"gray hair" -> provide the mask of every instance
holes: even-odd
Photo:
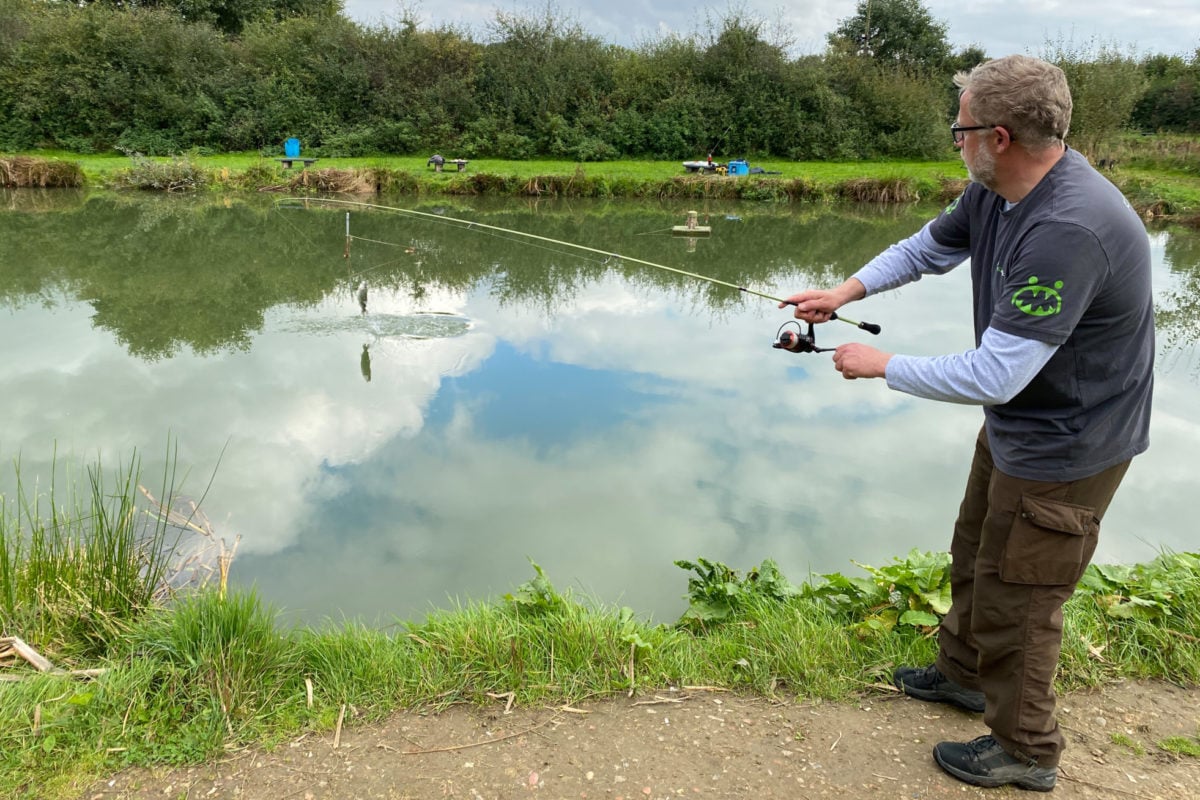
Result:
[[[1065,74],[1056,66],[1036,58],[1020,55],[1011,55],[982,63],[971,70],[954,75],[954,82],[962,92],[971,92],[970,112],[977,124],[1006,127],[1016,141],[1032,152],[1060,144],[1068,133],[1072,110],[1072,101]]]

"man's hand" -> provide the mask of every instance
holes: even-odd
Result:
[[[885,377],[887,364],[892,355],[860,343],[849,343],[838,346],[835,350],[833,357],[834,366],[846,379],[869,378]]]
[[[780,309],[790,305],[795,305],[794,317],[806,322],[821,323],[828,321],[836,310],[847,303],[863,298],[866,293],[865,288],[861,282],[854,278],[850,278],[836,288],[829,290],[810,289],[792,295],[779,305]]]
[[[794,317],[806,322],[821,323],[828,321],[835,310],[842,305],[833,291],[827,290],[805,290],[787,298],[779,307],[783,308],[789,305],[795,306]]]

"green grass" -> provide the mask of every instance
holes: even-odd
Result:
[[[1195,737],[1175,736],[1163,740],[1158,743],[1158,747],[1163,750],[1182,756],[1194,758],[1200,758],[1200,739]]]
[[[103,653],[108,640],[121,635],[127,622],[153,603],[153,596],[165,568],[165,524],[141,513],[135,507],[139,469],[136,455],[128,464],[108,474],[100,463],[87,467],[82,490],[69,472],[64,487],[58,485],[58,468],[52,467],[48,488],[31,490],[22,480],[19,461],[15,465],[17,493],[15,498],[0,497],[0,608],[6,629],[22,631],[22,635],[68,658],[85,658]],[[168,485],[173,478],[168,473],[163,482]]]
[[[722,199],[779,202],[817,201],[896,202],[951,199],[965,187],[966,173],[961,161],[801,162],[750,159],[751,165],[772,174],[726,177],[685,173],[680,161],[628,160],[580,163],[562,160],[510,161],[472,158],[466,170],[433,171],[424,155],[319,159],[310,169],[283,169],[275,157],[252,152],[211,155],[186,154],[175,157],[128,157],[117,154],[83,155],[45,149],[21,155],[48,161],[38,174],[63,166],[80,171],[87,186],[168,191],[232,191],[273,189],[279,191],[408,194]],[[1195,168],[1192,141],[1154,140],[1157,147],[1132,139],[1108,176],[1144,215],[1200,221],[1200,177]]]
[[[275,157],[253,152],[216,155],[185,154],[178,157],[127,157],[119,154],[81,155],[47,149],[22,155],[79,165],[89,186],[164,190],[171,184],[170,174],[183,173],[192,188],[251,189],[285,186],[289,189],[418,193],[591,196],[610,197],[714,196],[756,200],[878,199],[882,201],[953,196],[966,176],[960,161],[930,162],[853,162],[849,163],[750,161],[770,173],[735,178],[685,173],[681,161],[650,161],[632,160],[580,163],[562,160],[512,161],[474,158],[463,172],[451,168],[439,173],[428,166],[426,156],[383,156],[352,158],[321,158],[307,170],[282,168]],[[903,187],[900,196],[870,196],[872,182],[883,184],[885,193]]]
[[[652,624],[634,611],[559,592],[535,563],[533,577],[496,603],[474,603],[433,612],[421,621],[399,621],[383,630],[352,624],[322,629],[289,629],[253,592],[229,594],[211,590],[188,594],[165,606],[148,601],[158,580],[142,570],[86,570],[84,561],[144,563],[137,528],[110,525],[111,512],[72,513],[72,547],[29,546],[29,529],[53,530],[57,503],[37,504],[26,499],[1,529],[5,635],[19,635],[61,665],[105,670],[91,681],[6,669],[24,678],[0,690],[0,797],[75,797],[89,781],[127,765],[192,764],[211,759],[233,747],[278,744],[306,731],[330,731],[345,708],[354,707],[356,720],[378,719],[397,709],[490,703],[507,696],[518,704],[567,703],[604,695],[700,685],[762,695],[848,700],[890,688],[890,670],[900,663],[928,663],[936,653],[935,624],[943,610],[946,555],[913,552],[857,578],[831,573],[794,586],[768,561],[744,574],[705,559],[678,562],[692,605],[677,625]],[[1159,678],[1192,685],[1200,682],[1200,555],[1165,554],[1149,564],[1091,568],[1064,612],[1066,627],[1058,688],[1094,686],[1119,677]],[[101,597],[111,575],[125,575],[123,594],[141,601],[108,604],[102,628],[78,625],[81,604],[68,613],[45,613],[28,603],[51,589],[46,582],[66,585],[65,597]],[[136,461],[118,471],[115,487],[97,480],[98,466],[87,471],[83,508],[115,508],[122,519],[134,505],[137,471]],[[1180,736],[1158,746],[1191,755],[1197,742]]]
[[[1114,732],[1110,735],[1110,739],[1114,744],[1125,748],[1137,756],[1141,756],[1145,755],[1145,748],[1138,742],[1128,735],[1123,733]]]
[[[659,179],[685,175],[681,160],[660,161],[624,160],[601,162],[581,162],[547,159],[516,161],[493,159],[471,159],[464,173],[447,166],[440,174],[427,165],[427,155],[377,156],[346,158],[321,158],[309,169],[330,168],[346,169],[383,168],[417,173],[432,181],[448,182],[460,174],[485,173],[528,178],[543,175],[572,175],[579,171],[588,176],[604,176],[616,179]],[[751,166],[781,172],[783,178],[808,177],[816,180],[834,182],[876,173],[933,179],[941,176],[965,178],[965,170],[960,160],[925,162],[802,162],[750,159]],[[20,154],[78,163],[88,177],[94,180],[130,166],[131,158],[118,153],[96,154],[79,154],[56,150],[37,150]],[[286,174],[275,159],[283,156],[264,156],[257,151],[214,155],[189,155],[198,165],[215,172],[225,169],[240,171],[256,166],[268,166]],[[166,163],[172,159],[166,157],[149,157],[153,162]]]

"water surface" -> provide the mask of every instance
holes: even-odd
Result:
[[[788,314],[764,300],[629,262],[381,212],[350,211],[353,240],[346,258],[346,209],[252,197],[200,198],[5,193],[0,214],[0,339],[2,349],[0,454],[30,476],[48,474],[55,446],[60,460],[118,462],[136,450],[150,486],[161,476],[168,440],[177,443],[185,492],[200,497],[219,533],[242,539],[232,575],[299,619],[417,617],[433,606],[503,594],[532,576],[532,558],[556,584],[669,621],[683,610],[687,576],[671,562],[701,556],[744,569],[772,557],[793,580],[832,570],[857,574],[853,561],[881,564],[912,549],[946,549],[981,414],[980,409],[927,402],[890,391],[882,381],[844,381],[825,355],[794,355],[769,347]],[[893,241],[918,229],[936,208],[830,208],[616,202],[427,202],[400,205],[578,243],[703,274],[779,296],[811,285],[835,284]],[[1105,521],[1098,561],[1144,561],[1164,549],[1196,549],[1186,500],[1200,478],[1197,356],[1200,237],[1184,229],[1152,232],[1160,327],[1151,451],[1136,460]],[[849,314],[884,326],[879,338],[836,323],[817,328],[820,345],[860,339],[894,352],[931,355],[971,348],[969,277],[966,268],[858,303]],[[695,206],[712,236],[691,240],[669,234]],[[360,314],[354,288],[366,279],[369,314]],[[10,468],[0,478],[0,490],[12,493]]]

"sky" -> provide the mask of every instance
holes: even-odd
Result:
[[[1190,57],[1200,46],[1200,3],[1195,0],[925,0],[932,17],[946,24],[948,41],[954,51],[977,44],[992,58],[1012,53],[1040,54],[1046,42],[1066,41],[1078,47],[1098,42],[1140,55],[1162,53]],[[699,31],[707,18],[722,19],[730,6],[725,4],[692,4],[662,0],[579,0],[555,2],[557,7],[574,18],[585,30],[607,42],[629,46],[670,33],[689,34]],[[345,13],[363,24],[394,21],[410,8],[425,28],[446,24],[466,24],[482,41],[486,26],[498,10],[524,12],[545,8],[545,2],[491,2],[487,0],[441,0],[434,2],[387,0],[345,0]],[[796,0],[786,4],[776,0],[739,0],[737,7],[769,23],[780,21],[793,42],[792,55],[822,53],[827,35],[842,20],[854,14],[858,0]]]

